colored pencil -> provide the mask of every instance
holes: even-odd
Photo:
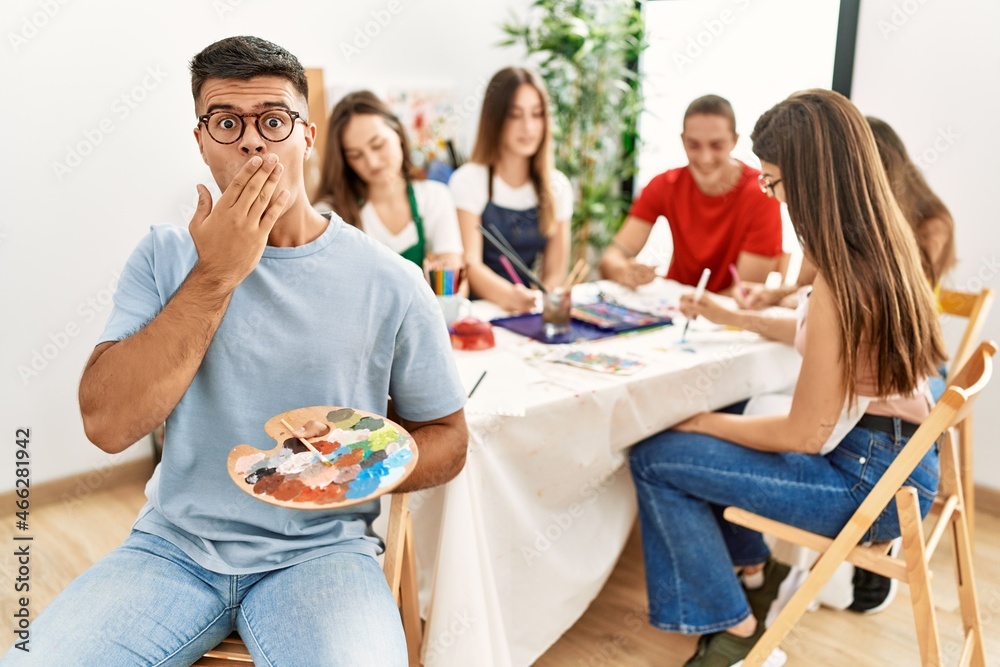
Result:
[[[326,459],[312,444],[302,437],[294,436],[305,446],[323,463],[328,466],[332,466],[334,464]],[[282,425],[290,431],[290,435],[295,430],[286,420],[282,419],[281,420]]]
[[[696,287],[694,298],[695,302],[699,302],[703,295],[712,271],[708,268],[705,268]],[[686,337],[688,332],[689,326],[694,317],[687,319],[682,335],[681,340],[682,343],[686,341]]]

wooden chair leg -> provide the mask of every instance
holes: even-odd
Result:
[[[953,522],[953,534],[955,551],[958,591],[961,611],[966,638],[966,650],[972,649],[971,667],[986,667],[985,650],[974,575],[969,533],[963,518],[965,513],[959,513]]]
[[[743,667],[762,667],[773,651],[778,647],[828,582],[854,545],[849,544],[844,540],[838,538],[816,563],[805,581],[795,593],[760,639],[743,662]]]
[[[942,448],[940,463],[941,475],[940,488],[945,489],[952,489],[959,499],[957,511],[950,517],[955,555],[956,581],[965,637],[965,641],[962,652],[963,660],[960,664],[968,664],[974,667],[986,667],[985,650],[973,569],[971,542],[971,536],[968,524],[972,514],[968,509],[968,498],[965,494],[966,479],[965,460],[957,461],[958,453],[947,438]],[[963,435],[958,446],[963,449],[967,441]],[[960,465],[963,469],[963,474],[959,478],[958,470]],[[963,661],[968,653],[969,662]]]
[[[921,657],[921,664],[925,667],[939,667],[942,663],[938,626],[930,585],[931,579],[924,547],[924,537],[917,492],[913,487],[904,487],[896,493],[897,510],[899,518],[916,630],[917,640]]]
[[[408,514],[406,522],[402,558],[402,567],[400,585],[400,608],[403,627],[407,645],[409,667],[420,667],[420,653],[422,645],[422,629],[419,603],[415,552],[413,540],[413,530],[412,521]]]
[[[968,414],[958,426],[959,446],[959,462],[961,473],[959,478],[962,486],[966,521],[970,543],[974,540],[975,520],[975,489],[972,414]]]
[[[398,603],[400,598],[400,584],[403,561],[403,546],[406,539],[406,526],[409,520],[407,505],[408,499],[407,494],[394,494],[391,499],[387,532],[385,539],[385,548],[383,568],[389,587]]]

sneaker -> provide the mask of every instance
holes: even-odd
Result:
[[[699,639],[698,646],[695,654],[685,663],[684,667],[738,667],[742,665],[744,659],[750,652],[755,644],[763,634],[762,624],[758,624],[758,630],[750,637],[743,638],[727,632],[721,632],[704,635]],[[778,647],[771,654],[764,663],[765,667],[780,667],[786,663],[787,655]]]
[[[759,627],[767,628],[771,624],[794,593],[800,586],[804,577],[808,575],[808,571],[800,572],[798,568],[792,568],[771,558],[766,564],[763,571],[763,584],[758,587],[745,591],[754,616],[758,619]]]
[[[877,613],[887,608],[893,601],[898,591],[899,581],[856,567],[853,579],[854,594],[849,609],[858,613],[869,614]],[[892,544],[889,551],[889,555],[895,557],[898,553],[901,546],[901,539],[897,538]]]

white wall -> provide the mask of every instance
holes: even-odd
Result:
[[[897,130],[912,156],[920,161],[930,185],[950,208],[956,221],[957,250],[960,261],[949,282],[961,290],[978,291],[984,286],[1000,290],[1000,228],[995,197],[1000,179],[1000,134],[997,130],[997,117],[1000,110],[1000,43],[995,35],[1000,22],[1000,4],[989,0],[862,0],[852,98],[864,113],[882,118]],[[996,433],[1000,432],[1000,378],[985,390],[975,412],[976,482],[1000,489],[1000,448],[996,448]],[[982,336],[1000,341],[1000,306],[995,306]],[[953,351],[962,325],[956,320],[945,325]]]
[[[411,81],[453,84],[458,101],[463,134],[469,138],[475,126],[481,93],[493,71],[518,60],[521,52],[494,47],[502,36],[497,26],[513,12],[524,12],[528,0],[510,0],[503,3],[469,3],[462,0],[384,0],[260,3],[251,0],[176,0],[150,4],[120,1],[68,2],[55,0],[7,1],[1,26],[0,89],[3,90],[3,215],[0,216],[0,288],[3,295],[2,333],[0,333],[0,437],[12,460],[15,428],[31,427],[32,482],[38,483],[77,474],[98,481],[109,464],[149,455],[148,443],[140,443],[119,457],[109,457],[87,442],[80,423],[75,392],[81,371],[108,316],[115,276],[136,243],[153,223],[187,225],[197,182],[210,182],[190,131],[195,124],[187,63],[195,53],[215,40],[239,34],[259,35],[292,50],[307,67],[324,67],[327,84]],[[385,26],[367,25],[375,36],[347,61],[341,43],[353,44],[357,30],[380,18]],[[13,463],[0,465],[0,493],[14,487]],[[72,146],[87,154],[57,172]]]
[[[639,121],[642,140],[636,184],[640,187],[666,169],[688,163],[680,138],[686,106],[699,96],[712,93],[724,96],[734,107],[740,139],[732,155],[752,166],[759,167],[759,161],[752,151],[751,133],[758,116],[796,89],[831,86],[840,0],[771,0],[762,3],[749,0],[662,0],[648,3],[644,9],[649,47],[642,55],[640,65],[646,108]]]

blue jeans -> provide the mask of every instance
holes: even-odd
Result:
[[[234,576],[217,574],[200,567],[170,542],[150,534],[134,530],[123,544],[75,579],[30,625],[30,653],[11,648],[1,661],[0,665],[72,665],[76,667],[189,666],[237,628],[258,667],[280,665],[406,666],[407,660],[405,641],[396,604],[377,561],[369,556],[352,553],[335,553],[271,572]]]
[[[839,533],[907,441],[897,432],[895,436],[855,427],[834,451],[825,456],[761,452],[706,435],[665,430],[632,447],[629,463],[637,492],[650,610],[650,622],[661,629],[688,634],[702,634],[730,628],[750,616],[751,611],[734,567],[764,563],[770,555],[761,534],[727,522],[721,515],[726,506],[736,506],[800,528],[831,537]],[[937,446],[932,448],[906,483],[917,488],[922,514],[927,514],[936,492],[938,473]],[[896,506],[893,500],[867,533],[863,541],[882,541],[900,536]]]
[[[938,375],[929,377],[928,380],[931,394],[934,402],[936,403],[947,389],[946,376],[947,378],[948,369],[946,364],[943,364],[938,370]]]

